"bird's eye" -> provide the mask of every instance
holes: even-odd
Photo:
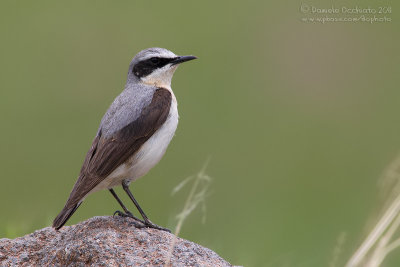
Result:
[[[160,59],[156,57],[154,57],[150,59],[151,63],[156,65],[157,64],[160,62]]]

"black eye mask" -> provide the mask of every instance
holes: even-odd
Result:
[[[138,78],[144,77],[150,74],[156,69],[161,68],[173,61],[176,58],[167,58],[153,57],[148,59],[141,61],[134,65],[133,70],[132,70],[135,76],[140,77]]]

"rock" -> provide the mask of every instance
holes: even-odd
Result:
[[[72,226],[64,226],[61,230],[57,231],[50,227],[46,227],[31,234],[11,240],[6,238],[0,239],[0,266],[122,266],[164,266],[170,257],[171,266],[233,266],[211,250],[189,241],[182,239],[164,231],[146,228],[137,228],[134,221],[129,218],[102,216],[104,217],[96,217]],[[171,245],[175,242],[173,253],[170,253]]]

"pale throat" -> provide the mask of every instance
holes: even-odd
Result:
[[[177,67],[178,66],[171,66],[173,67],[164,68],[156,70],[152,73],[145,77],[141,78],[141,79],[144,84],[151,85],[162,88],[170,89],[171,91],[171,83],[172,77]]]

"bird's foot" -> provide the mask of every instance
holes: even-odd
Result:
[[[128,211],[124,213],[124,212],[118,210],[114,212],[113,217],[116,215],[122,217],[129,217],[141,223],[139,224],[136,223],[135,226],[138,228],[144,228],[144,227],[156,229],[164,231],[171,233],[170,229],[164,228],[153,223],[149,220],[146,220],[144,221],[138,218]]]
[[[169,233],[171,233],[171,230],[167,229],[168,228],[164,228],[153,223],[149,220],[145,220],[145,227],[156,229],[168,232]]]
[[[119,210],[118,210],[113,213],[113,217],[117,216],[115,215],[122,217],[128,217],[128,214],[125,213]]]
[[[118,210],[114,212],[113,217],[116,215],[122,217],[128,217],[133,219],[143,224],[144,225],[146,225],[145,221],[142,220],[133,215],[132,213],[128,211],[125,213],[121,211]]]

